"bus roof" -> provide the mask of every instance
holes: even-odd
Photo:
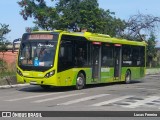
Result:
[[[134,45],[141,46],[145,46],[148,44],[144,41],[141,42],[137,41],[133,41],[125,39],[115,38],[111,37],[108,35],[95,33],[87,32],[72,32],[59,30],[56,30],[52,31],[37,31],[32,33],[51,33],[56,32],[60,33],[64,35],[77,36],[81,37],[85,37],[87,40],[95,42],[103,42],[117,44],[125,44]]]
[[[126,44],[133,45],[142,46],[146,46],[147,45],[145,41],[140,42],[138,41],[132,41],[130,40],[117,38],[107,37],[100,35],[95,36],[91,35],[86,35],[85,37],[89,40],[91,41],[104,42],[116,44]]]

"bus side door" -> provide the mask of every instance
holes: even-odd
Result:
[[[93,56],[92,57],[93,61],[92,64],[93,62],[92,67],[92,77],[94,82],[98,80],[100,80],[101,76],[100,77],[101,73],[100,75],[101,69],[101,43],[100,42],[96,42],[94,43],[93,41]]]
[[[114,60],[115,58],[114,63],[114,80],[121,80],[121,74],[122,60],[122,46],[119,44],[115,44],[114,47],[115,45],[114,50]]]
[[[72,84],[73,76],[73,71],[72,69],[74,65],[73,54],[73,46],[72,41],[62,40],[60,47],[59,53],[58,64],[58,78],[60,82],[61,85],[64,86],[70,86]]]

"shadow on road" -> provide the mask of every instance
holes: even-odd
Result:
[[[73,91],[77,90],[75,88],[75,86],[65,87],[52,87],[48,89],[43,89],[42,87],[35,85],[29,85],[31,86],[22,87],[24,88],[19,88],[18,91],[29,92],[62,92]],[[84,89],[98,88],[101,87],[113,86],[114,84],[114,86],[119,85],[123,85],[126,83],[122,82],[117,82],[113,83],[106,83],[96,84],[86,85]],[[143,83],[143,81],[135,80],[133,81],[131,81],[131,83],[129,85],[141,83]],[[79,91],[78,89],[77,91]]]
[[[44,93],[49,92],[60,92],[71,91],[76,90],[72,87],[52,87],[48,89],[43,89],[42,87],[35,85],[30,85],[32,86],[28,86],[24,88],[21,88],[17,91],[30,92],[46,92]]]

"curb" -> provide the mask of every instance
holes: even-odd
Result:
[[[155,74],[156,74],[160,73],[160,68],[156,68],[154,69],[146,69],[146,75]]]
[[[0,89],[10,88],[21,87],[31,85],[29,84],[17,84],[13,85],[4,85],[0,86]]]

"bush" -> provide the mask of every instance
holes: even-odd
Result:
[[[2,64],[6,64],[6,62],[2,60],[4,59],[0,58],[0,67],[4,65]]]
[[[8,64],[2,59],[0,59],[0,78],[2,78],[6,76],[14,76],[16,73],[16,67],[15,63],[9,64]]]
[[[1,74],[4,70],[6,66],[6,62],[2,59],[0,57],[0,72]]]

